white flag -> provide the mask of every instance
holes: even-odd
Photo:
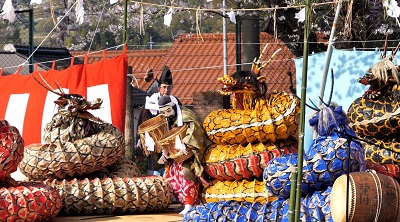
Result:
[[[14,6],[13,8],[11,0],[6,0],[2,8],[2,12],[3,11],[0,15],[1,15],[3,19],[10,21],[11,23],[14,22],[16,15],[15,17]]]
[[[172,16],[173,12],[172,8],[169,8],[168,12],[165,14],[164,19],[164,24],[168,26],[170,26],[172,20]]]

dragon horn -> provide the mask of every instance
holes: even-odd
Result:
[[[280,48],[274,52],[269,59],[269,60],[264,63],[262,67],[263,68],[272,61],[272,60],[277,53],[283,49],[281,48]]]
[[[268,45],[268,42],[264,47],[258,59],[257,63],[259,64],[266,49]]]
[[[399,49],[400,45],[400,41],[394,51],[392,51],[392,53],[393,57],[394,57]]]
[[[331,71],[331,75],[332,81],[331,90],[328,102],[328,106],[329,105],[331,104],[332,94],[333,96],[334,81],[334,73],[332,68]]]
[[[384,46],[384,50],[383,57],[381,58],[386,58],[387,47],[388,39],[388,32],[386,35],[386,38]]]
[[[253,62],[252,65],[251,71],[257,75],[258,75],[260,71],[263,68],[260,66],[260,62],[263,55],[268,45],[268,42],[264,47],[261,53],[258,58],[256,57]]]
[[[313,103],[311,99],[309,99],[311,103],[314,107],[311,107],[311,106],[307,104],[305,105],[312,109],[316,111],[320,111],[321,110],[317,107],[315,103]]]
[[[44,79],[40,73],[39,75],[43,81],[44,81],[46,85],[45,85],[38,80],[34,75],[31,75],[36,82],[37,82],[43,87],[47,90],[54,93],[55,94],[61,96],[65,95],[60,93],[59,93],[52,88]]]
[[[257,70],[256,71],[257,65],[256,63],[257,59],[257,58],[254,58],[251,69],[255,74]]]
[[[55,82],[55,83],[62,94],[63,96],[65,94],[62,88],[58,82]]]
[[[321,97],[319,95],[318,97],[323,104],[328,107],[330,105],[326,103],[325,103]]]

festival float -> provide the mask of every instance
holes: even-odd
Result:
[[[299,99],[294,95],[281,92],[266,93],[266,86],[263,82],[263,78],[257,75],[259,68],[251,71],[240,71],[218,78],[225,87],[222,93],[227,94],[234,93],[232,108],[212,111],[203,122],[209,139],[214,143],[206,150],[204,162],[206,171],[214,180],[209,187],[205,187],[202,194],[203,202],[199,205],[193,207],[184,216],[183,221],[288,221],[290,208],[290,192],[292,184],[292,176],[296,171],[299,159],[297,153],[297,131],[299,112]],[[320,98],[322,105],[318,106],[314,104],[306,105],[314,111],[308,122],[317,135],[302,158],[303,162],[301,187],[300,214],[300,221],[368,221],[374,218],[378,221],[398,221],[398,204],[392,209],[379,210],[383,201],[383,195],[398,197],[398,184],[394,179],[374,170],[365,158],[364,142],[357,137],[357,130],[341,106],[332,101],[333,87],[333,70],[332,72],[332,86],[329,100],[325,102]],[[363,200],[363,195],[373,201],[367,204]],[[382,186],[376,187],[371,181],[377,182]],[[347,180],[350,185],[348,191]]]

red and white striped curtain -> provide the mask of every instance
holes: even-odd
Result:
[[[12,125],[18,128],[25,142],[25,146],[34,143],[44,143],[42,141],[45,124],[51,121],[52,116],[57,112],[57,107],[54,102],[59,96],[47,90],[36,82],[31,75],[33,75],[41,81],[39,73],[52,88],[57,89],[55,82],[58,82],[66,94],[79,94],[85,97],[88,102],[100,97],[103,101],[101,108],[97,110],[90,111],[93,115],[107,122],[111,123],[124,133],[126,98],[126,80],[127,60],[126,51],[120,55],[112,58],[102,60],[92,64],[88,64],[74,65],[64,70],[60,71],[53,69],[46,71],[35,71],[30,75],[22,75],[18,73],[6,76],[0,76],[0,119],[5,119]]]

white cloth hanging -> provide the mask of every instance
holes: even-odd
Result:
[[[76,17],[78,24],[82,24],[84,20],[84,15],[85,13],[83,5],[83,0],[77,0],[77,4],[75,9],[76,11]]]
[[[231,11],[227,13],[226,13],[229,17],[231,22],[236,24],[236,17],[234,16],[236,16],[235,12],[231,9]]]
[[[169,9],[167,12],[164,16],[164,24],[168,26],[170,26],[172,19],[173,10],[174,9],[170,8]]]
[[[304,22],[305,18],[305,8],[301,9],[298,13],[295,13],[295,18],[298,19],[298,22]]]
[[[31,0],[30,3],[30,5],[35,4],[41,4],[42,2],[42,0]]]
[[[3,19],[7,20],[12,23],[15,21],[16,16],[14,10],[15,12],[15,10],[12,4],[11,0],[6,0],[2,8],[2,12],[3,11],[0,15],[1,15]]]

